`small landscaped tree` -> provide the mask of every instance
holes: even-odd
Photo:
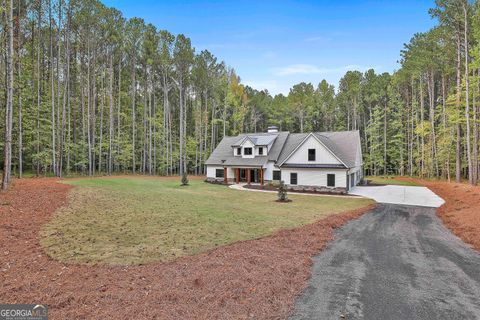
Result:
[[[187,178],[187,173],[185,170],[182,175],[181,184],[183,186],[187,186],[189,183],[188,176]]]
[[[278,190],[278,201],[281,202],[288,202],[287,188],[283,180],[279,182],[281,183],[280,184]]]

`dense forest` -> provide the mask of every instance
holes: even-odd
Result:
[[[206,50],[197,53],[188,37],[161,30],[139,18],[125,19],[120,12],[95,0],[5,0],[1,5],[0,39],[1,43],[0,78],[1,131],[5,133],[0,146],[3,151],[3,188],[7,186],[12,174],[21,177],[24,171],[38,175],[135,173],[169,175],[182,173],[203,174],[205,160],[223,136],[247,132],[265,131],[267,125],[277,125],[282,129],[296,132],[342,130],[361,130],[366,175],[399,174],[460,180],[465,178],[476,185],[479,173],[480,39],[480,1],[472,3],[466,0],[437,0],[429,14],[439,22],[429,32],[415,34],[400,53],[400,67],[394,74],[351,71],[345,73],[337,88],[323,80],[319,84],[299,83],[291,88],[288,96],[271,94],[244,86],[235,70]]]

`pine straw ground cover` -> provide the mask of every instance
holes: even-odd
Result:
[[[50,218],[53,211],[66,204],[68,192],[72,186],[59,183],[54,179],[27,179],[15,181],[14,186],[6,193],[0,194],[0,299],[1,303],[43,303],[49,305],[50,319],[65,319],[69,318],[90,319],[114,318],[125,319],[273,319],[286,318],[293,305],[294,299],[305,287],[310,274],[311,258],[325,247],[326,243],[332,239],[334,229],[359,216],[373,207],[373,205],[345,213],[330,216],[315,223],[291,230],[284,230],[257,240],[241,241],[192,256],[185,256],[170,262],[158,262],[140,266],[120,266],[65,264],[52,259],[42,249],[39,242],[39,230]]]
[[[442,181],[429,180],[411,179],[405,178],[405,180],[411,180],[427,187],[445,200],[445,204],[437,210],[437,214],[445,225],[456,235],[466,243],[472,245],[473,248],[480,251],[480,186],[472,186],[466,183],[458,183]]]

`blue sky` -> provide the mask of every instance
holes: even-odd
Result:
[[[398,68],[399,53],[405,43],[417,32],[426,31],[436,23],[428,15],[428,9],[434,6],[434,0],[355,1],[351,0],[337,1],[205,1],[103,0],[104,4],[117,8],[128,18],[137,16],[161,29],[166,29],[175,34],[182,33],[191,38],[193,44],[198,52],[206,48],[236,70],[243,82],[257,89],[267,89],[273,94],[282,93],[287,94],[290,87],[299,82],[312,82],[315,86],[323,79],[337,86],[340,78],[346,71],[355,69],[362,71],[372,68],[379,72],[391,72]]]

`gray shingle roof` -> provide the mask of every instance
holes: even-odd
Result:
[[[279,134],[277,133],[259,133],[261,134],[255,133],[257,134],[244,134],[237,136],[240,138],[231,146],[240,146],[244,141],[247,137],[254,145],[260,146],[264,146],[268,145],[273,141],[276,139]]]
[[[336,168],[344,168],[346,167],[342,164],[293,164],[290,163],[282,165],[282,169],[283,167],[288,168]]]
[[[279,164],[286,160],[299,144],[302,143],[309,133],[298,133],[280,132],[275,134],[269,133],[263,133],[243,134],[233,137],[224,137],[217,147],[212,153],[206,163],[207,165],[246,166],[261,166],[265,165],[267,161],[274,161]],[[358,131],[344,131],[340,132],[318,132],[312,133],[329,149],[349,168],[357,166],[362,164],[362,159],[358,159],[357,156],[360,147],[360,137]],[[244,140],[247,135],[256,145],[268,145],[268,141],[276,138],[267,156],[257,156],[254,158],[245,158],[234,156],[232,146],[240,144]]]
[[[324,143],[326,147],[332,151],[347,167],[351,168],[362,164],[362,159],[357,159],[358,149],[361,147],[360,142],[360,138],[359,131],[358,130],[354,131],[328,132],[318,132],[314,133],[316,137]]]
[[[286,159],[294,150],[308,135],[308,133],[291,133],[293,134],[289,134],[277,161],[277,163],[281,163],[286,160]]]

